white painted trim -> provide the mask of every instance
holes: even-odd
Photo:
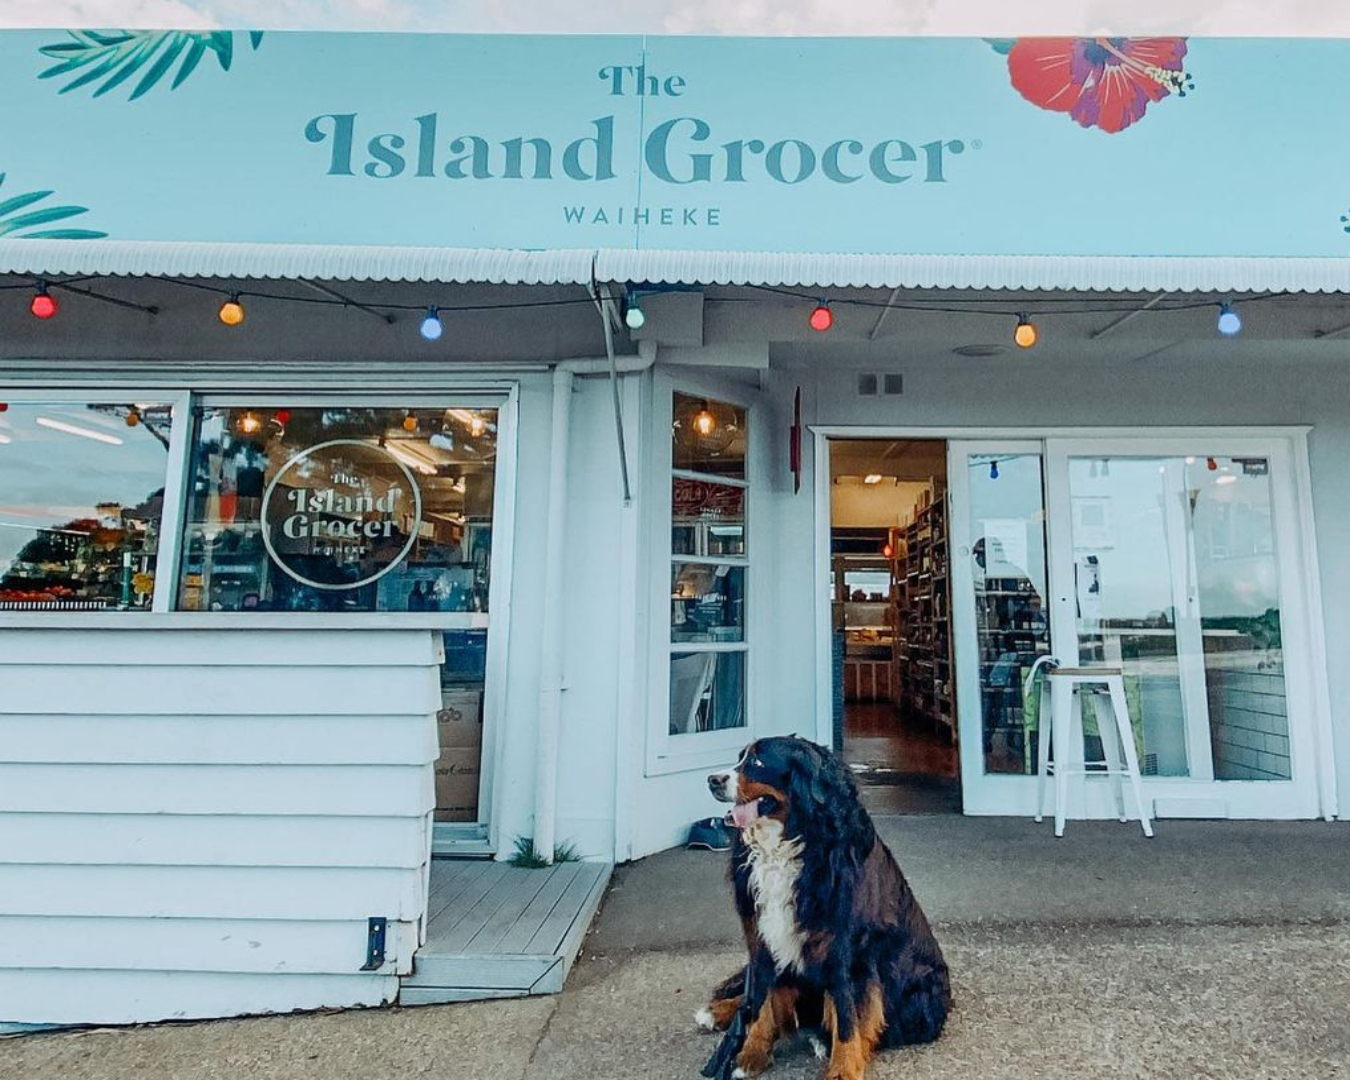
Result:
[[[814,571],[812,580],[814,621],[817,641],[816,654],[816,693],[815,697],[816,741],[823,746],[831,746],[833,738],[833,599],[828,587],[830,577],[832,520],[829,436],[823,431],[813,431],[814,469]]]
[[[192,394],[184,392],[173,402],[168,453],[168,463],[160,525],[160,543],[156,558],[155,586],[152,598],[152,613],[167,613],[175,610],[180,576],[180,564],[187,503],[187,495],[192,427]]]
[[[480,763],[480,824],[486,826],[488,842],[493,851],[499,850],[499,827],[504,786],[499,775],[505,754],[508,661],[512,604],[512,569],[514,565],[519,431],[520,385],[514,384],[498,411],[498,437],[493,506],[492,549],[490,558],[486,660],[485,664],[483,757]]]
[[[1006,439],[1040,441],[1051,439],[1081,438],[1188,439],[1218,437],[1227,438],[1290,438],[1313,431],[1311,425],[1247,426],[1100,426],[1043,427],[1025,426],[1014,427],[914,426],[884,426],[808,425],[808,431],[825,437],[854,439],[887,438],[982,441]]]
[[[1322,597],[1319,554],[1307,434],[1305,429],[1290,439],[1298,506],[1302,561],[1300,571],[1304,584],[1310,666],[1315,675],[1312,681],[1313,705],[1313,732],[1319,769],[1318,782],[1321,813],[1325,820],[1332,821],[1339,813],[1336,760],[1325,636],[1325,615]]]

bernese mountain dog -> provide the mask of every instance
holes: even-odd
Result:
[[[748,965],[716,989],[711,1003],[695,1017],[704,1030],[727,1030],[739,1014],[746,1026],[732,1077],[755,1077],[768,1067],[778,1037],[800,1030],[811,1035],[818,1057],[829,1057],[826,1080],[860,1080],[875,1049],[930,1042],[941,1034],[951,1001],[948,969],[930,926],[889,849],[877,834],[849,769],[830,751],[799,737],[775,737],[752,742],[732,771],[707,778],[714,797],[735,804],[727,818],[739,831],[731,853],[730,877],[749,952]]]

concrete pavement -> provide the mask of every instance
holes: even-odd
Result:
[[[887,1078],[1170,1077],[1334,1077],[1350,1075],[1350,824],[1163,822],[1154,841],[1115,823],[1072,823],[1062,842],[1024,821],[947,818],[895,818],[880,823],[938,929],[954,973],[956,1008],[947,1032],[936,1045],[882,1054],[870,1075]],[[618,870],[610,896],[564,993],[554,998],[44,1035],[0,1043],[0,1076],[124,1080],[199,1080],[226,1076],[251,1080],[377,1080],[415,1076],[504,1080],[603,1080],[634,1077],[694,1079],[716,1040],[696,1033],[690,1019],[712,983],[740,962],[739,933],[722,881],[725,856],[672,851]],[[800,1045],[782,1048],[772,1075],[789,1080],[820,1076],[820,1067]]]

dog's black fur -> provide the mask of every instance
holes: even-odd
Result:
[[[748,747],[737,770],[737,802],[760,798],[760,815],[782,821],[784,836],[801,840],[800,868],[793,897],[797,925],[805,937],[802,968],[780,969],[758,932],[756,900],[750,888],[750,848],[739,832],[731,854],[730,875],[750,954],[748,967],[716,988],[712,1009],[720,1024],[728,1006],[744,995],[747,969],[754,967],[753,999],[745,1003],[754,1016],[777,986],[794,990],[798,1026],[821,1026],[827,1000],[834,1006],[834,1042],[853,1040],[864,1004],[877,987],[884,1007],[884,1028],[863,1033],[882,1048],[930,1042],[940,1035],[950,1007],[949,974],[941,950],[910,887],[863,806],[852,773],[838,757],[818,745],[796,737],[762,739]],[[718,777],[709,777],[715,796],[733,797],[718,788]]]

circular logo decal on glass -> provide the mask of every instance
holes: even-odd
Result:
[[[302,450],[287,461],[265,489],[261,512],[263,541],[273,562],[292,579],[320,590],[350,590],[369,584],[391,571],[406,558],[415,542],[421,518],[421,493],[410,470],[386,450],[374,444],[357,440],[332,440]]]

